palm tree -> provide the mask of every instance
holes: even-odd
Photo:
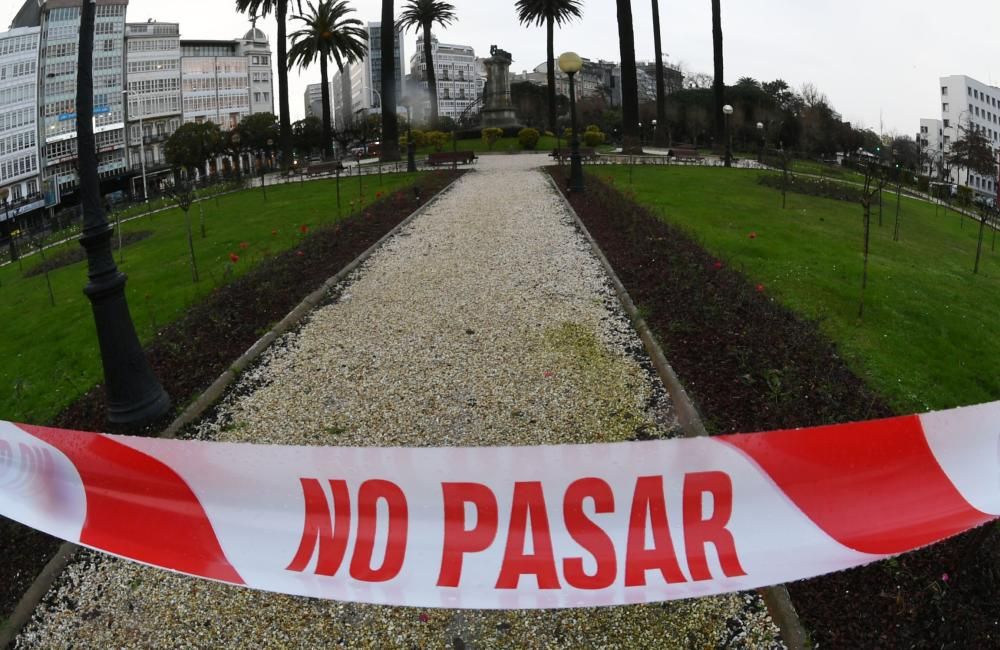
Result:
[[[235,0],[238,12],[250,14],[254,19],[267,17],[272,11],[276,14],[277,26],[277,37],[279,112],[279,144],[282,154],[282,168],[287,169],[289,163],[292,159],[292,143],[287,74],[287,26],[288,0]],[[298,7],[301,14],[301,5],[299,1]]]
[[[328,78],[328,59],[333,58],[342,73],[345,62],[352,63],[362,60],[367,53],[367,33],[359,19],[345,17],[354,11],[345,0],[320,0],[318,7],[307,1],[307,14],[293,18],[304,24],[303,28],[291,34],[292,46],[288,53],[288,67],[298,64],[302,68],[307,67],[318,59],[320,63],[322,91],[323,153],[327,159],[332,152],[332,118],[330,108],[330,90]]]
[[[638,83],[637,77],[631,4],[630,0],[617,0],[617,8],[621,65],[621,70],[623,133],[623,154],[635,154],[642,153],[641,140],[639,132]]]
[[[582,0],[517,0],[516,7],[519,21],[523,24],[540,26],[545,23],[547,32],[547,78],[548,100],[548,128],[553,133],[557,133],[556,121],[557,117],[555,74],[554,33],[555,24],[561,26],[574,18],[582,17]]]
[[[662,146],[667,140],[666,135],[668,131],[666,111],[665,85],[660,22],[658,0],[652,0],[652,9],[656,71],[656,88],[657,120],[659,127],[656,131],[657,146]]]
[[[381,92],[382,136],[380,151],[380,160],[384,162],[398,161],[400,157],[399,150],[399,137],[397,112],[396,59],[396,32],[393,0],[382,0],[381,31],[381,76],[380,80]]]
[[[432,57],[431,28],[434,22],[444,28],[455,20],[454,5],[440,0],[409,0],[399,17],[398,26],[403,29],[411,28],[423,30],[423,41],[424,59],[427,71],[426,75],[431,104],[431,114],[430,123],[433,127],[437,124],[439,115],[436,79]]]
[[[723,112],[723,107],[725,103],[725,97],[723,51],[723,38],[721,24],[721,13],[720,0],[712,0],[713,41],[714,55],[714,70],[713,89],[715,106],[714,107],[714,119],[715,141],[716,147],[725,142],[725,120]]]

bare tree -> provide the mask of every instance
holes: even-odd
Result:
[[[873,159],[868,162],[865,168],[864,184],[861,202],[863,209],[863,224],[864,228],[863,243],[863,270],[861,294],[858,313],[858,319],[863,318],[865,303],[865,291],[867,287],[867,277],[870,243],[871,217],[871,207],[876,193],[880,195],[885,183],[883,168],[878,161]]]

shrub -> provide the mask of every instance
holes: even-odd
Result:
[[[428,131],[425,136],[426,145],[432,146],[438,152],[442,151],[444,147],[451,139],[449,134],[441,131]]]
[[[503,136],[503,130],[495,127],[481,129],[481,135],[482,139],[487,145],[490,150],[492,150],[497,141]]]
[[[968,206],[972,201],[973,192],[971,188],[964,186],[959,186],[958,189],[957,196],[958,200],[961,205]]]
[[[918,190],[922,192],[928,192],[930,185],[929,177],[922,175],[918,177],[917,186]]]
[[[583,135],[583,141],[586,146],[591,147],[596,147],[604,143],[606,137],[604,133],[602,133],[597,125],[589,125]]]
[[[533,128],[524,128],[518,132],[518,140],[522,148],[526,150],[534,150],[540,138],[540,134],[539,131]]]

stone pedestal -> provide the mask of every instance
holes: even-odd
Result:
[[[484,106],[481,113],[482,117],[482,127],[487,128],[494,127],[503,128],[517,125],[516,115],[511,102],[509,68],[513,60],[509,53],[494,46],[491,49],[491,57],[484,61],[487,73],[487,81],[484,90],[485,95]]]

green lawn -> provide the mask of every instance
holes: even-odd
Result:
[[[1000,251],[991,254],[988,230],[979,275],[972,275],[977,229],[969,219],[961,229],[958,215],[916,200],[902,199],[900,242],[892,242],[895,196],[885,193],[885,225],[878,227],[876,207],[873,216],[866,311],[862,321],[857,318],[862,272],[862,212],[861,205],[789,194],[787,210],[781,210],[781,192],[757,185],[759,172],[716,168],[636,167],[631,187],[627,168],[591,168],[602,177],[614,177],[617,187],[634,189],[637,199],[691,233],[711,252],[765,286],[767,292],[800,314],[819,321],[824,332],[836,341],[851,367],[902,412],[939,409],[1000,399]]]
[[[854,170],[840,166],[827,164],[815,161],[797,159],[791,162],[790,170],[799,173],[816,175],[827,178],[863,183],[865,179],[863,175]]]
[[[204,201],[208,238],[202,239],[198,232],[199,206],[191,206],[195,248],[201,281],[192,283],[183,214],[178,208],[123,224],[124,232],[151,230],[154,235],[127,248],[121,269],[129,276],[126,294],[140,339],[148,341],[156,329],[178,318],[185,309],[216,287],[244,273],[266,256],[293,247],[304,235],[300,226],[307,225],[309,230],[337,219],[335,180],[325,180],[268,187],[266,202],[260,188]],[[17,263],[0,268],[0,359],[0,419],[43,424],[102,378],[90,305],[81,290],[86,283],[86,265],[81,262],[50,273],[56,304],[50,307],[44,275],[24,280]],[[376,176],[364,177],[366,202],[375,201],[377,192],[389,192],[411,183],[417,175],[384,175],[380,186]],[[345,217],[361,191],[356,179],[341,179],[343,213]],[[22,261],[26,270],[41,261],[36,254]],[[80,244],[74,241],[48,251],[49,255]],[[229,259],[231,253],[240,257],[235,264]],[[331,276],[340,269],[330,269]]]

